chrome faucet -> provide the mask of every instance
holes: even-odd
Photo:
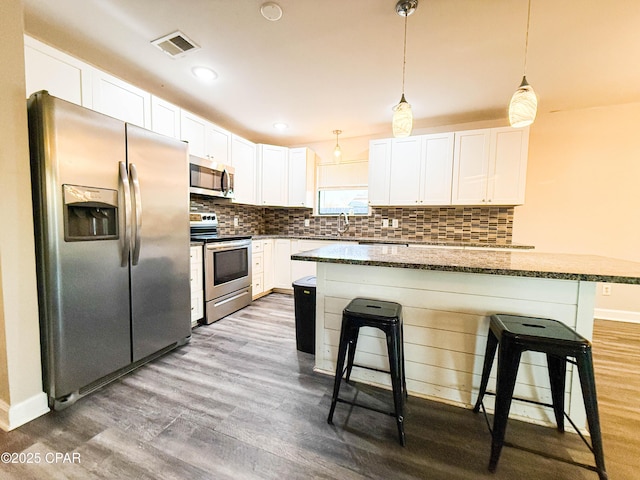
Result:
[[[338,224],[337,228],[338,236],[347,232],[349,228],[349,222],[347,213],[344,211],[338,215]],[[341,225],[341,218],[344,217],[344,219],[342,223],[342,228]]]

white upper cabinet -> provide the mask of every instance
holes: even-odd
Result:
[[[391,139],[383,139],[381,140],[374,140],[370,141],[369,147],[368,196],[370,205],[379,206],[389,205],[389,186],[391,159]]]
[[[206,130],[205,146],[206,150],[206,157],[220,164],[228,164],[231,160],[231,133],[224,129],[213,124],[209,123]]]
[[[453,165],[454,133],[423,135],[421,179],[422,183],[419,203],[427,205],[451,205]]]
[[[303,147],[289,149],[288,174],[288,205],[294,207],[302,207],[313,208],[314,200],[315,166],[315,154],[311,149]]]
[[[151,128],[151,95],[147,92],[99,70],[94,69],[92,75],[92,82],[93,110],[97,111],[126,122],[146,128]]]
[[[486,203],[490,135],[490,129],[481,129],[458,132],[455,133],[454,162],[454,169],[452,195],[452,204],[470,205]]]
[[[25,35],[25,69],[26,91],[27,97],[36,91],[46,90],[52,95],[70,102],[90,108],[92,100],[91,95],[91,75],[92,67],[70,56]]]
[[[451,189],[454,133],[441,134],[425,135],[371,142],[370,147],[369,193],[371,205],[451,205]],[[374,194],[371,201],[372,185]]]
[[[231,142],[231,164],[235,170],[234,183],[234,202],[246,204],[256,204],[256,191],[257,169],[256,146],[255,144],[236,135],[232,135]]]
[[[220,164],[229,164],[230,160],[231,142],[231,133],[192,113],[182,110],[181,113],[181,139],[189,143],[189,154],[214,161]]]
[[[455,132],[454,162],[452,194],[452,203],[464,205],[516,205],[524,203],[529,129],[500,128]]]
[[[394,205],[414,205],[419,203],[420,197],[422,170],[422,148],[423,146],[422,137],[418,136],[395,139],[391,140],[391,153],[389,185],[389,204]]]
[[[178,139],[181,137],[180,132],[180,121],[181,111],[179,107],[163,100],[155,96],[152,96],[151,101],[151,129],[157,133]]]
[[[288,148],[284,147],[262,144],[258,145],[258,173],[259,177],[258,190],[258,204],[268,206],[287,206],[288,202]]]
[[[517,129],[508,127],[491,129],[489,176],[487,195],[488,200],[495,204],[505,204],[512,205],[523,204],[525,197],[526,175],[528,151],[529,128]]]

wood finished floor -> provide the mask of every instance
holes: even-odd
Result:
[[[251,306],[212,325],[195,329],[190,343],[82,399],[67,410],[51,413],[9,433],[0,432],[0,451],[41,454],[41,464],[0,465],[0,479],[124,479],[128,480],[265,479],[508,479],[598,479],[594,472],[505,446],[496,474],[487,473],[490,437],[483,417],[464,409],[412,397],[407,404],[406,425],[407,447],[399,447],[393,418],[338,404],[332,427],[326,423],[333,379],[312,372],[313,356],[295,350],[293,297],[274,293],[255,302]],[[637,399],[640,392],[638,352],[640,325],[634,325],[617,335],[619,323],[597,322],[594,345],[607,465],[611,480],[638,479],[640,416]],[[506,438],[515,443],[591,464],[593,458],[575,434],[558,434],[555,430],[510,420]],[[80,463],[45,463],[46,452],[80,453]],[[373,403],[387,400],[389,393],[365,387],[359,398]],[[632,352],[636,363],[621,358]]]

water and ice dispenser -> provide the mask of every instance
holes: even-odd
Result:
[[[118,239],[118,192],[115,190],[73,185],[63,185],[65,241],[80,241]]]

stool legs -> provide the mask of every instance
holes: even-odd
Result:
[[[398,333],[398,329],[392,329],[387,335],[387,346],[390,368],[390,372],[394,402],[395,414],[400,444],[404,447],[406,443],[403,423],[404,419],[404,403],[406,392],[406,388],[401,377],[403,374],[403,362],[400,345],[400,341],[401,337]]]
[[[474,413],[478,413],[483,400],[484,395],[485,395],[490,374],[494,360],[498,344],[498,340],[494,333],[489,329],[487,340],[480,387],[477,400],[473,410]]]
[[[349,341],[350,329],[344,318],[343,318],[340,337],[339,346],[334,383],[331,406],[327,421],[330,425],[332,423],[333,416],[337,402],[343,373],[345,358]]]
[[[605,469],[604,456],[597,401],[591,349],[589,347],[584,354],[578,355],[576,357],[582,392],[585,404],[586,413],[596,467],[600,480],[607,480],[608,476]]]
[[[552,398],[552,402],[558,431],[564,432],[564,402],[566,378],[566,357],[561,357],[551,354],[547,354],[547,360]]]
[[[497,379],[496,398],[492,436],[491,455],[488,469],[493,473],[496,468],[504,442],[509,412],[522,351],[519,348],[504,344],[500,346],[498,353],[498,372]]]

